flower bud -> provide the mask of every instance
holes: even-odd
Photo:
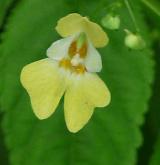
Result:
[[[120,25],[120,19],[118,15],[115,15],[115,16],[111,14],[107,14],[104,18],[102,18],[101,22],[104,27],[112,30],[116,30],[119,29]]]
[[[146,45],[145,41],[143,39],[139,34],[135,34],[126,29],[125,30],[125,31],[127,34],[125,38],[125,45],[130,48],[132,49],[139,50],[143,49]]]

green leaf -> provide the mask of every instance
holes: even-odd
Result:
[[[152,148],[150,149],[152,152],[150,160],[150,165],[159,165],[160,163],[160,110],[159,112],[160,108],[159,100],[160,96],[160,84],[159,86],[160,78],[159,74],[160,66],[160,58],[159,54],[160,50],[159,39],[155,45],[155,49],[156,68],[155,79],[153,91],[153,97],[152,95],[150,110],[148,116],[149,114],[148,127],[147,132],[149,132],[150,138],[148,138],[148,145],[152,144]],[[146,150],[143,152],[146,153]],[[154,145],[153,143],[154,141]],[[146,145],[147,147],[147,144]]]
[[[8,152],[5,145],[4,140],[4,136],[2,127],[0,124],[0,160],[1,164],[8,165]],[[0,113],[0,122],[2,118],[2,113]]]
[[[9,6],[13,4],[11,3],[15,0],[1,0],[0,3],[0,28],[1,26],[3,21],[6,13],[8,12],[8,8],[11,7]]]
[[[156,139],[158,139],[155,146],[155,150],[153,155],[152,156],[151,160],[150,165],[159,165],[160,163],[160,134],[159,137]]]
[[[13,165],[64,165],[68,164],[71,165],[89,165],[87,164],[100,165],[106,164],[113,165],[134,165],[136,161],[136,150],[142,142],[139,126],[143,123],[143,115],[147,109],[147,103],[150,96],[150,87],[153,77],[153,63],[152,56],[149,50],[137,51],[131,51],[126,48],[123,43],[125,33],[121,30],[125,27],[133,29],[132,23],[129,18],[127,9],[122,10],[120,14],[122,21],[122,28],[118,31],[107,31],[110,38],[110,45],[100,50],[103,61],[103,70],[100,76],[107,84],[112,94],[112,101],[109,107],[103,108],[103,110],[96,110],[92,119],[86,127],[76,134],[69,133],[65,125],[63,114],[63,100],[57,109],[54,115],[48,119],[40,122],[34,115],[31,108],[28,96],[20,83],[19,78],[22,67],[27,64],[40,59],[45,58],[46,50],[52,42],[60,38],[54,29],[58,19],[67,14],[73,12],[78,12],[84,16],[88,16],[94,21],[99,22],[104,14],[103,6],[109,3],[107,0],[95,1],[97,0],[89,1],[81,0],[74,2],[67,0],[60,0],[56,1],[50,0],[27,0],[21,2],[15,10],[8,24],[4,37],[4,41],[0,48],[3,56],[3,65],[1,72],[2,85],[1,100],[1,105],[5,111],[5,115],[3,123],[3,128],[5,132],[7,146],[10,151],[10,164]],[[149,41],[146,30],[144,21],[139,11],[139,5],[135,0],[134,5],[134,10],[138,24],[142,30],[142,34],[147,41]]]
[[[143,127],[143,132],[144,140],[143,145],[140,149],[139,154],[139,165],[146,165],[150,163],[150,159],[151,161],[151,165],[155,161],[157,160],[154,160],[154,157],[157,157],[153,155],[158,155],[159,151],[157,146],[158,142],[155,142],[158,140],[158,136],[160,128],[160,110],[159,112],[160,106],[159,102],[160,94],[160,84],[159,86],[160,78],[159,74],[160,66],[160,58],[159,54],[160,48],[159,41],[156,41],[154,45],[155,59],[156,63],[155,68],[155,78],[154,83],[152,89],[152,96],[149,105],[149,111],[146,116],[145,121],[145,123]],[[159,164],[160,163],[156,164],[159,165]]]
[[[8,14],[10,10],[11,9],[13,4],[12,4],[14,0],[0,0],[0,42],[2,42],[1,34],[3,34],[3,28],[7,19],[7,16],[10,14]],[[0,163],[3,164],[8,165],[8,155],[7,155],[8,153],[6,149],[6,147],[4,143],[2,126],[0,124]],[[1,122],[3,114],[1,113],[2,109],[1,108],[3,107],[0,107],[0,122]],[[1,91],[1,81],[2,81],[0,78],[0,93]],[[0,54],[0,61],[2,60],[2,56]],[[2,68],[1,65],[0,68]]]

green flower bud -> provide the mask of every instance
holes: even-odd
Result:
[[[130,48],[133,49],[137,50],[141,50],[141,49],[145,48],[146,44],[142,37],[141,36],[137,34],[133,34],[133,33],[126,29],[125,30],[125,31],[127,34],[125,38],[125,45]]]
[[[114,30],[119,29],[120,25],[120,19],[118,15],[113,16],[112,14],[107,14],[106,16],[102,18],[101,22],[104,27],[109,29]]]

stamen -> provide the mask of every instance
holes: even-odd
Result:
[[[71,60],[71,62],[72,66],[76,66],[83,63],[83,59],[81,58],[80,58],[79,54],[76,54]]]

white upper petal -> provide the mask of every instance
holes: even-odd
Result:
[[[88,72],[100,72],[102,68],[102,62],[101,57],[99,53],[94,47],[90,41],[88,41],[88,50],[87,55],[84,62]]]
[[[73,40],[74,40],[75,36],[70,36],[68,37],[67,37],[63,39],[61,39],[52,43],[52,44],[47,50],[47,56],[55,60],[60,60],[67,55],[69,47]]]

